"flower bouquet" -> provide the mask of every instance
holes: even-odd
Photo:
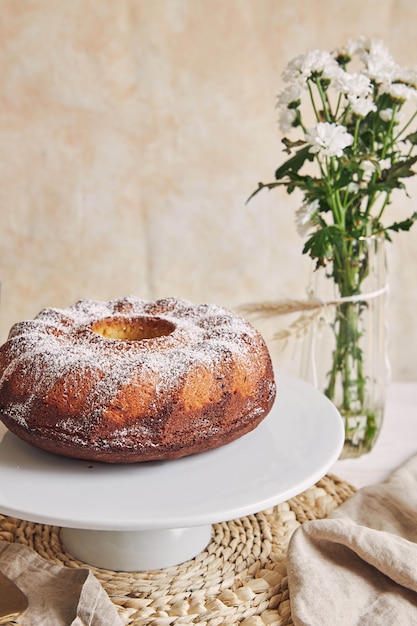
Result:
[[[370,449],[377,435],[376,410],[371,397],[372,373],[364,369],[366,329],[361,320],[370,308],[370,298],[375,297],[385,287],[364,287],[371,271],[371,250],[389,240],[393,232],[408,231],[417,219],[417,211],[397,221],[386,219],[394,190],[406,191],[404,181],[415,174],[417,134],[411,127],[417,115],[417,71],[398,66],[381,40],[360,38],[349,42],[343,48],[330,52],[316,50],[292,59],[282,74],[286,86],[278,96],[279,124],[284,137],[282,141],[288,157],[276,170],[274,182],[259,184],[252,197],[261,190],[284,186],[289,194],[297,190],[302,192],[303,200],[296,214],[297,231],[306,239],[303,251],[315,261],[315,271],[323,273],[333,283],[335,312],[330,324],[333,338],[330,362],[323,391],[338,407],[346,425],[346,441],[362,452]]]

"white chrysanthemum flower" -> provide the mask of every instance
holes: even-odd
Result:
[[[372,85],[370,79],[363,74],[346,72],[341,70],[335,78],[334,82],[332,85],[336,91],[349,95],[347,96],[364,98],[372,93]]]
[[[302,94],[305,90],[305,86],[300,83],[295,82],[290,85],[279,93],[277,103],[280,106],[287,106],[295,101],[299,100]]]
[[[305,136],[306,140],[312,147],[312,151],[331,157],[335,156],[339,157],[342,156],[344,149],[352,144],[355,138],[348,132],[344,126],[333,123],[325,122],[319,122],[315,127],[308,130]]]
[[[345,49],[350,57],[362,52],[364,49],[364,45],[365,41],[364,37],[360,37],[356,39],[349,39],[346,44]]]
[[[387,46],[383,40],[375,38],[369,38],[362,36],[357,39],[358,49],[359,53],[363,52],[367,54],[381,55],[390,54]]]
[[[382,59],[383,58],[373,57],[368,60],[366,72],[371,80],[378,84],[388,81],[389,82],[393,79],[395,70],[395,64],[391,65]]]
[[[388,94],[391,98],[395,100],[400,102],[413,101],[417,101],[417,90],[407,85],[400,83],[386,83],[381,86],[380,92]]]
[[[282,133],[285,134],[290,131],[296,118],[296,110],[292,109],[285,108],[280,111],[279,120],[279,127]]]
[[[383,121],[387,122],[391,121],[391,120],[393,116],[393,109],[391,108],[386,108],[379,111],[379,116]]]
[[[349,38],[345,45],[333,51],[333,55],[336,57],[341,56],[346,56],[351,58],[357,54],[361,54],[365,50],[367,49],[367,44],[368,40],[362,36],[356,39]]]
[[[372,111],[376,111],[377,108],[373,101],[366,98],[351,96],[347,96],[350,104],[350,109],[353,114],[361,117],[365,117]]]
[[[393,80],[395,82],[403,83],[411,87],[417,88],[417,68],[413,68],[397,66],[395,74]]]
[[[386,82],[391,82],[394,78],[397,71],[398,73],[398,67],[385,44],[381,40],[373,39],[364,40],[363,51],[359,54],[365,66],[364,73],[366,75],[373,81],[378,84]]]
[[[379,116],[383,121],[387,122],[391,122],[392,118],[396,124],[400,122],[403,118],[403,114],[399,111],[397,111],[394,113],[393,109],[388,107],[379,111]]]
[[[296,220],[296,227],[298,234],[302,237],[306,236],[311,229],[315,226],[314,218],[314,214],[318,211],[319,207],[319,202],[317,199],[309,203],[305,203],[297,210],[295,214]]]
[[[282,75],[285,82],[299,81],[301,79],[307,80],[313,73],[322,74],[324,78],[332,78],[336,73],[340,71],[340,67],[328,51],[315,50],[295,57],[287,66]]]

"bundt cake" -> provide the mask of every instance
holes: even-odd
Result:
[[[244,319],[217,305],[192,303],[182,299],[168,298],[152,302],[130,296],[108,302],[82,300],[67,309],[45,308],[33,320],[19,322],[12,327],[8,339],[0,349],[0,418],[8,429],[23,440],[37,447],[56,454],[74,458],[113,463],[125,463],[173,459],[222,446],[253,430],[270,411],[275,397],[276,389],[270,356],[262,336]]]

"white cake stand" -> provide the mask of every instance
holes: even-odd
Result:
[[[192,558],[205,548],[210,541],[212,524],[255,513],[284,501],[300,493],[322,478],[339,457],[344,439],[342,420],[334,406],[326,397],[306,383],[290,376],[277,374],[278,395],[271,413],[253,432],[232,443],[212,451],[172,461],[125,465],[114,465],[67,459],[44,452],[24,443],[0,425],[0,512],[28,521],[61,526],[64,545],[77,558],[92,565],[116,571],[143,571],[173,566]]]

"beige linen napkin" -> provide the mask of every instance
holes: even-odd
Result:
[[[27,596],[29,603],[27,610],[18,618],[18,623],[24,626],[123,626],[114,606],[96,578],[88,568],[70,568],[52,564],[26,546],[0,541],[0,570],[14,582]]]
[[[332,513],[328,519],[308,522],[296,530],[291,539],[288,551],[288,577],[293,623],[297,626],[406,626],[417,623],[417,456],[413,456],[383,483],[363,488]]]

